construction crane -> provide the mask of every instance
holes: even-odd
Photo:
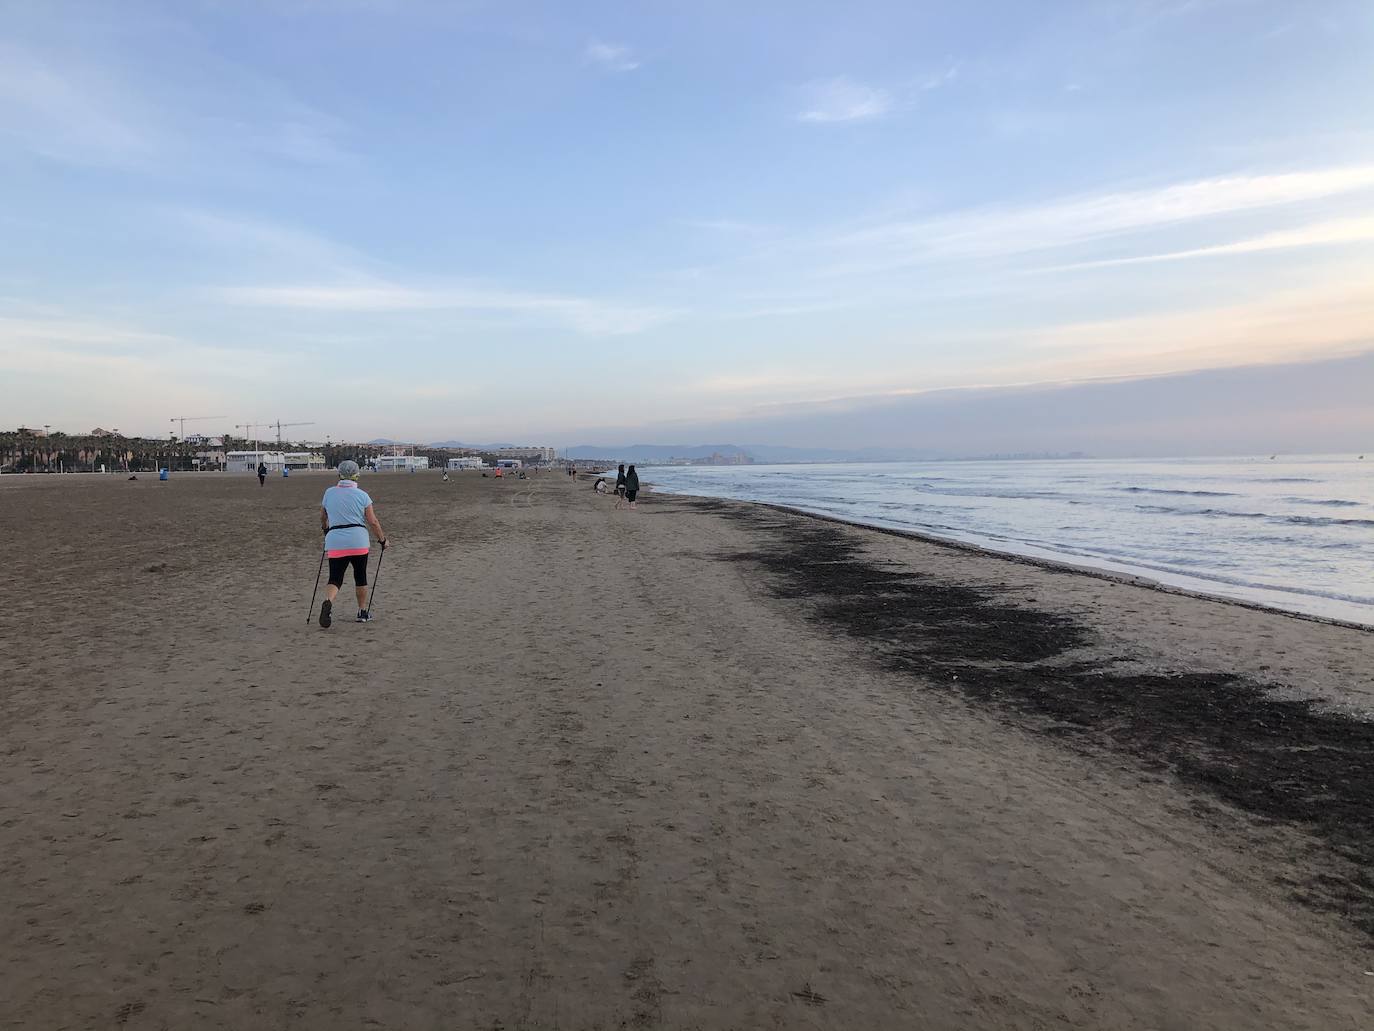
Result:
[[[245,431],[244,435],[245,443],[250,436],[254,439],[255,451],[257,448],[257,438],[254,431],[261,426],[271,424],[263,424],[251,423],[249,424],[236,424],[235,428]]]
[[[314,421],[284,423],[279,420],[277,422],[265,424],[269,427],[275,426],[277,430],[277,442],[280,446],[282,442],[282,436],[281,432],[284,427],[288,427],[314,425]]]
[[[180,423],[180,433],[178,439],[185,440],[185,423],[188,421],[203,421],[227,418],[226,416],[213,416],[211,417],[172,417],[169,421],[173,423]]]

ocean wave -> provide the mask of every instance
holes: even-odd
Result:
[[[1291,496],[1283,499],[1286,501],[1299,504],[1334,507],[1358,507],[1362,502],[1340,499],[1317,499]]]
[[[1186,508],[1152,505],[1135,505],[1138,511],[1160,514],[1246,519],[1301,526],[1359,526],[1374,527],[1374,519],[1328,517],[1324,516],[1286,515],[1270,513],[1237,511],[1212,508]]]
[[[1167,489],[1132,486],[1113,488],[1123,492],[1168,495],[1178,495],[1208,497],[1230,497],[1241,496],[1232,492],[1225,492],[1201,490]]]
[[[1269,513],[1255,512],[1245,512],[1211,508],[1180,507],[1157,505],[1135,505],[1136,510],[1156,514],[1181,515],[1215,517],[1242,518],[1264,520],[1272,518]]]
[[[1283,521],[1291,524],[1309,526],[1351,526],[1374,527],[1374,519],[1322,517],[1316,516],[1282,516]]]

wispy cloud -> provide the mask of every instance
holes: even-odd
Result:
[[[150,332],[122,325],[71,318],[21,318],[0,316],[0,346],[25,347],[53,345],[67,346],[85,351],[140,348],[162,348],[178,343],[176,338],[165,334]]]
[[[702,218],[698,219],[682,219],[681,224],[687,227],[704,231],[724,234],[753,235],[759,234],[769,231],[769,227],[763,224],[730,218]]]
[[[863,84],[842,76],[808,84],[804,89],[806,107],[796,115],[799,121],[815,123],[837,123],[874,120],[887,115],[894,106],[893,97],[887,90]]]
[[[558,324],[590,337],[635,334],[670,319],[677,313],[665,308],[630,305],[572,296],[541,294],[461,285],[418,288],[383,282],[368,282],[349,285],[311,285],[228,287],[215,290],[215,296],[230,303],[248,306],[301,309],[325,312],[478,311],[502,313],[545,325]]]
[[[1109,267],[1176,261],[1197,258],[1228,256],[1307,247],[1374,241],[1374,217],[1330,220],[1294,229],[1273,232],[1231,243],[1169,252],[1077,263],[1055,267],[1044,271]]]
[[[148,111],[116,81],[90,67],[74,67],[21,50],[17,46],[0,44],[0,138],[34,154],[73,163],[103,166],[130,166],[146,163],[155,149]]]
[[[960,70],[960,65],[955,61],[951,59],[942,70],[929,75],[919,82],[918,89],[922,91],[931,91],[947,85],[956,79]]]
[[[0,363],[11,372],[51,373],[58,368],[89,377],[94,371],[104,375],[123,373],[160,376],[166,373],[212,365],[230,372],[248,367],[259,370],[277,367],[287,361],[283,356],[266,350],[232,348],[145,329],[118,321],[102,321],[72,317],[0,317]],[[175,356],[169,367],[168,356]]]
[[[292,269],[295,276],[332,274],[341,277],[358,275],[357,270],[374,265],[364,253],[306,229],[231,212],[182,207],[157,208],[182,239],[244,256],[258,263],[270,261]]]
[[[1016,333],[1033,369],[1050,367],[1043,359],[1061,362],[1076,375],[1135,374],[1145,372],[1179,371],[1293,357],[1340,354],[1368,348],[1374,341],[1374,296],[1369,289],[1370,276],[1366,275],[1273,293],[1257,300],[1205,308],[1146,313],[1114,319],[1086,321],[1041,327]]]
[[[340,142],[348,128],[342,120],[301,101],[276,80],[207,52],[201,56],[198,81],[186,89],[167,89],[141,67],[139,55],[121,52],[117,43],[96,54],[0,42],[0,139],[22,151],[70,164],[160,172],[180,172],[188,166],[218,167],[244,163],[245,156],[308,165],[336,162],[347,154]]]
[[[641,67],[641,61],[628,46],[594,40],[589,42],[584,51],[584,59],[588,62],[609,71],[620,72],[632,71]]]
[[[1002,206],[978,208],[912,220],[896,220],[840,234],[826,244],[837,250],[861,251],[881,266],[896,266],[938,258],[963,257],[975,258],[1051,249],[1147,229],[1182,224],[1230,214],[1299,203],[1374,189],[1374,164],[1296,172],[1211,178],[1147,189],[1089,194],[1020,207]]]

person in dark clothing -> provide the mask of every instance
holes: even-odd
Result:
[[[625,497],[631,509],[636,508],[636,501],[639,490],[639,479],[634,465],[630,465],[625,476]]]
[[[626,479],[626,470],[623,463],[618,466],[618,470],[614,489],[617,499],[615,507],[618,509],[624,504],[624,499]]]
[[[264,462],[260,462],[256,472],[261,486],[265,485],[265,480],[267,476],[268,470]]]

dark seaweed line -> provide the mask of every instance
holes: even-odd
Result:
[[[921,688],[953,691],[974,702],[997,707],[1020,725],[1061,742],[1106,749],[1134,760],[1144,772],[1169,771],[1183,785],[1259,819],[1289,825],[1313,835],[1328,851],[1332,863],[1300,886],[1280,880],[1303,904],[1340,915],[1374,938],[1374,724],[1318,710],[1311,702],[1275,698],[1261,684],[1232,673],[1122,674],[1105,665],[1050,663],[1093,640],[1089,629],[1065,616],[1003,603],[992,592],[912,573],[895,573],[865,560],[852,532],[798,517],[779,523],[777,513],[738,503],[698,500],[687,503],[769,534],[760,549],[721,556],[722,560],[755,564],[768,572],[767,585],[779,597],[810,601],[809,619],[876,646],[875,662],[886,670],[919,679]]]
[[[1358,622],[1275,607],[1257,602],[1168,585],[1145,577],[1070,562],[1000,551],[991,546],[971,543],[923,532],[878,525],[771,502],[713,498],[699,495],[658,495],[659,502],[668,498],[705,510],[724,514],[728,506],[754,507],[788,515],[916,541],[935,546],[1053,571],[1091,577],[1159,592],[1196,598],[1215,604],[1226,605],[1374,634],[1374,626]],[[702,508],[703,503],[719,508]]]

